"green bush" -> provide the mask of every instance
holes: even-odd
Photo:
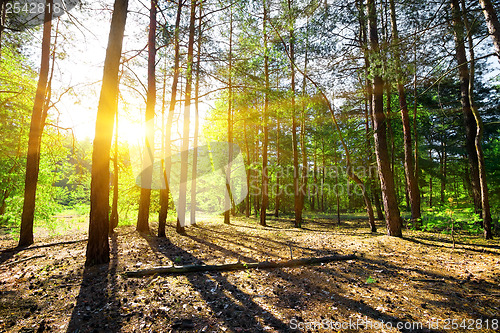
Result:
[[[472,208],[459,208],[446,206],[430,209],[423,215],[421,222],[422,222],[422,229],[426,231],[435,231],[445,233],[450,233],[452,226],[455,231],[461,231],[472,234],[477,234],[483,231],[481,223],[482,220],[479,215],[474,213]]]

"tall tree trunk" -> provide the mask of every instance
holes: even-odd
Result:
[[[109,234],[113,234],[114,230],[118,225],[119,221],[118,210],[118,187],[119,181],[118,183],[119,178],[118,157],[118,143],[119,145],[118,138],[118,112],[116,112],[115,119],[115,143],[113,161],[113,193],[112,206],[109,225]]]
[[[156,21],[157,7],[156,0],[151,0],[150,7],[150,19],[148,41],[148,85],[145,120],[146,126],[145,143],[143,159],[143,170],[141,176],[141,188],[138,215],[136,231],[149,234],[149,216],[151,193],[151,188],[155,148],[154,143],[154,124],[156,97],[156,77],[155,73],[156,65],[156,29],[157,21]]]
[[[387,231],[390,236],[402,237],[402,224],[396,196],[393,173],[391,169],[387,148],[386,125],[387,119],[383,110],[383,79],[378,75],[374,75],[373,82],[373,105],[374,133],[375,149],[378,168],[381,185],[386,221]],[[379,48],[377,28],[376,12],[374,0],[367,0],[369,40],[373,56],[379,56]]]
[[[104,66],[102,84],[96,120],[95,137],[93,144],[90,199],[91,203],[88,240],[85,265],[90,266],[109,262],[109,243],[108,239],[109,221],[109,170],[110,152],[114,122],[114,117],[117,110],[117,101],[119,81],[118,77],[124,32],[127,14],[128,0],[115,0],[114,8],[112,16]]]
[[[268,62],[269,64],[267,44],[268,43],[267,26],[267,5],[265,0],[263,2],[263,9],[264,13],[263,18],[264,59],[265,90],[264,97],[263,124],[264,139],[263,143],[262,154],[263,154],[262,161],[262,195],[260,219],[260,225],[266,226],[266,215],[269,202],[269,186],[268,163],[268,142],[269,140],[268,127],[269,87],[269,69]]]
[[[325,158],[325,151],[324,138],[322,138],[321,140],[322,148],[321,146],[322,152],[322,159],[321,178],[321,212],[325,212],[325,207],[324,203],[325,201],[324,194],[325,174],[326,163]]]
[[[42,44],[42,50],[40,71],[32,114],[28,144],[28,148],[26,168],[24,197],[23,210],[21,220],[20,236],[18,246],[23,247],[33,244],[33,228],[37,186],[39,170],[41,142],[44,126],[44,108],[46,99],[47,87],[50,63],[50,46],[52,23],[52,0],[47,0],[45,8]]]
[[[201,26],[202,20],[202,6],[203,2],[200,2],[199,6],[197,34],[198,39],[197,46],[196,74],[195,83],[195,125],[194,129],[193,152],[193,161],[191,187],[191,201],[190,199],[191,206],[190,217],[191,223],[193,226],[196,222],[196,210],[197,204],[196,200],[197,188],[197,174],[198,152],[199,121],[199,94],[200,72],[201,51],[202,37],[202,30]]]
[[[420,195],[419,200],[419,204],[423,199],[423,194],[420,190],[419,184],[420,174],[418,144],[418,133],[417,110],[418,112],[417,103],[417,46],[416,39],[414,49],[414,61],[415,69],[413,87],[413,124],[414,146],[414,172],[415,182],[419,191]],[[418,226],[422,225],[420,221],[417,225]]]
[[[393,174],[394,174],[395,162],[395,146],[394,133],[392,125],[392,116],[391,99],[392,93],[390,84],[384,84],[386,91],[386,117],[387,133],[389,137],[390,147],[389,151],[390,161],[390,167]],[[397,176],[395,180],[397,183]],[[383,72],[386,72],[385,68]],[[397,185],[396,188],[397,191]]]
[[[232,58],[233,36],[233,9],[231,4],[230,11],[230,20],[229,43],[229,52],[228,67],[229,71],[228,88],[228,109],[227,113],[228,131],[228,144],[229,152],[228,161],[232,161],[232,144],[233,140],[232,125],[233,120],[232,119],[233,114],[232,105],[233,100],[232,73],[233,67]],[[226,171],[226,182],[225,205],[225,209],[227,209],[224,213],[224,224],[230,224],[230,212],[232,204],[231,203],[231,162],[229,162]]]
[[[469,48],[470,68],[469,93],[468,94],[471,107],[476,123],[477,131],[475,141],[475,145],[478,161],[478,167],[481,195],[482,216],[485,239],[492,239],[492,232],[491,228],[492,220],[490,208],[488,188],[486,174],[486,169],[484,159],[484,155],[482,147],[482,140],[484,127],[482,121],[479,111],[474,101],[474,90],[475,68],[475,59],[473,39],[470,30],[467,16],[465,10],[465,1],[462,0],[463,14],[464,22],[467,33],[468,44]],[[499,29],[498,18],[496,21],[496,28]],[[499,42],[498,38],[500,35],[497,35],[497,43]],[[500,50],[497,44],[497,51]],[[482,5],[486,1],[482,0]],[[490,29],[490,34],[493,34]]]
[[[291,87],[292,127],[292,141],[293,163],[294,206],[295,218],[294,223],[295,227],[301,227],[302,221],[302,214],[301,203],[299,170],[298,155],[297,123],[296,114],[296,106],[295,91],[296,87],[295,76],[295,34],[292,13],[292,0],[288,0],[289,21],[289,50],[291,77]]]
[[[394,53],[393,58],[395,62],[397,79],[397,87],[399,98],[399,102],[403,128],[404,148],[404,161],[406,181],[411,210],[412,223],[418,226],[421,217],[420,204],[420,192],[415,174],[413,153],[412,136],[410,126],[410,120],[406,97],[406,93],[403,82],[403,77],[401,70],[399,44],[399,40],[396,17],[395,2],[394,0],[389,0],[390,6],[392,33],[392,41],[394,49]]]
[[[481,191],[479,175],[478,159],[475,144],[477,131],[476,122],[471,108],[469,96],[469,87],[470,79],[464,42],[464,28],[459,4],[459,0],[451,0],[450,4],[452,13],[455,44],[456,58],[459,66],[458,71],[460,83],[461,102],[466,136],[465,146],[469,164],[472,190],[476,213],[481,214]]]
[[[339,190],[336,186],[335,195],[336,199],[337,219],[337,223],[339,226],[341,222],[340,215],[340,197]],[[333,154],[334,158],[334,164],[338,171],[338,165],[337,152],[336,152]],[[339,172],[336,172],[335,175],[336,180],[336,184],[339,184]]]
[[[280,123],[280,117],[277,113],[276,118],[277,116],[277,122],[276,143],[277,165],[278,171],[276,175],[276,189],[275,206],[275,210],[274,215],[277,219],[279,217],[280,199],[281,194],[280,191],[280,181],[281,171],[280,150],[280,130],[281,132]]]
[[[6,5],[7,1],[1,1],[0,4],[0,60],[2,55],[2,51],[3,41],[2,42],[3,35],[3,31],[5,30],[6,16]]]
[[[367,22],[363,6],[363,1],[357,1],[356,5],[358,9],[360,32],[360,45],[364,54],[366,85],[366,93],[365,98],[368,99],[368,105],[365,104],[365,112],[367,112],[366,107],[369,106],[371,123],[373,123],[373,117],[372,113],[373,107],[373,89],[368,78],[368,71],[370,64],[367,43],[368,45],[368,40],[367,36],[368,32],[367,26]],[[361,185],[363,192],[363,197],[365,202],[369,220],[370,227],[372,232],[376,232],[375,218],[374,217],[373,208],[367,192],[365,186]],[[369,151],[368,154],[371,166],[372,160],[372,152],[370,148],[372,145],[368,137],[368,117],[364,116],[366,122],[365,126],[367,137],[367,147]],[[370,179],[366,182],[372,184],[372,190],[375,191],[374,182]]]
[[[184,229],[186,213],[187,197],[187,182],[189,158],[190,118],[191,94],[192,90],[193,72],[194,37],[195,33],[195,25],[197,0],[191,0],[191,8],[189,30],[187,62],[186,79],[185,98],[183,128],[181,154],[180,182],[179,193],[179,198],[177,208],[177,214],[178,226],[177,231],[180,233],[185,233]]]
[[[256,166],[258,164],[259,156],[259,130],[257,127],[255,135],[254,154],[254,162]],[[258,195],[254,195],[254,201],[253,199],[254,205],[254,215],[257,216],[259,212],[260,206],[260,201]],[[258,179],[258,173],[257,175],[255,171],[254,173],[255,177],[254,179],[256,183]]]
[[[500,23],[496,12],[491,0],[479,0],[484,14],[489,33],[491,35],[495,49],[496,54],[500,62]]]
[[[168,210],[168,190],[167,179],[165,170],[166,146],[165,147],[166,139],[166,123],[165,119],[166,103],[166,92],[167,70],[167,59],[168,58],[164,57],[164,69],[163,73],[162,94],[161,119],[161,169],[162,175],[164,179],[165,185],[164,183],[165,188],[160,187],[159,198],[159,218],[158,237],[166,237],[165,232],[165,227]],[[162,224],[162,218],[164,221]]]
[[[317,173],[317,141],[315,141],[315,144],[313,152],[313,175],[314,191],[311,195],[311,210],[314,211],[316,210],[316,198],[318,191],[317,180],[318,182]]]
[[[305,100],[306,96],[307,82],[306,76],[304,74],[303,79],[302,89],[301,114],[301,125],[300,139],[301,145],[302,165],[302,169],[300,189],[300,194],[301,198],[300,203],[301,205],[300,207],[301,213],[304,209],[306,192],[307,188],[308,167],[307,158],[307,152],[305,134],[306,136],[306,104]],[[303,73],[307,75],[308,56],[307,47],[305,51],[304,68]],[[308,45],[308,39],[307,34],[308,32],[306,30],[306,45]]]
[[[440,195],[441,199],[441,204],[445,204],[445,194],[447,179],[447,154],[445,142],[445,138],[443,136],[441,139],[441,144],[440,165],[440,172],[442,176],[441,181]]]
[[[181,15],[184,1],[179,0],[176,16],[174,36],[174,70],[172,82],[170,103],[169,105],[169,109],[165,131],[165,156],[163,173],[164,171],[165,189],[160,191],[160,201],[159,222],[158,237],[165,237],[165,230],[168,211],[169,192],[170,192],[168,181],[171,169],[171,132],[177,99],[177,89],[180,71],[180,45],[179,36]],[[177,222],[177,230],[180,231],[180,226]]]
[[[250,187],[251,183],[250,182],[252,174],[251,173],[250,162],[251,164],[250,153],[250,149],[248,141],[247,130],[247,126],[246,119],[244,119],[244,133],[246,153],[246,162],[247,166],[246,171],[247,178],[246,180],[247,186],[246,203],[245,216],[248,217],[250,216],[250,211],[251,207],[250,198],[251,189]]]

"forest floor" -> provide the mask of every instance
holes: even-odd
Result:
[[[339,227],[332,219],[306,219],[302,229],[293,228],[291,219],[270,219],[268,228],[259,226],[256,220],[238,217],[229,226],[213,220],[187,229],[187,235],[178,235],[173,227],[167,228],[167,238],[139,235],[132,226],[120,227],[110,239],[111,259],[109,264],[84,269],[86,245],[84,229],[55,237],[37,238],[35,245],[23,250],[13,249],[16,242],[6,235],[0,236],[0,332],[168,332],[175,331],[210,332],[366,331],[381,332],[454,332],[472,329],[476,332],[498,331],[500,312],[500,244],[499,240],[485,241],[478,236],[457,235],[454,249],[450,235],[405,230],[403,239],[385,236],[385,227],[379,223],[379,233],[370,233],[366,220],[344,220]],[[138,278],[127,278],[123,272],[163,265],[214,264],[241,262],[282,261],[290,259],[356,253],[356,259],[313,266],[274,269],[200,273],[172,276],[155,275]],[[73,240],[84,241],[55,245],[49,243]]]

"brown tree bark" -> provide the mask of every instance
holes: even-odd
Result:
[[[494,46],[496,54],[500,63],[500,23],[495,9],[491,1],[492,0],[478,0],[481,6],[484,14],[489,33],[493,41]]]
[[[440,198],[441,204],[445,204],[445,194],[447,182],[447,152],[446,148],[444,134],[441,139],[441,151],[439,155],[440,157],[440,171],[442,176],[441,181],[440,194]]]
[[[482,140],[484,127],[479,111],[474,101],[474,91],[475,69],[475,62],[474,45],[472,35],[470,32],[468,20],[465,10],[465,1],[462,0],[464,22],[467,33],[467,37],[469,49],[470,71],[469,90],[468,94],[471,107],[476,123],[477,132],[476,133],[475,144],[478,160],[478,167],[481,195],[482,217],[483,222],[484,234],[485,239],[492,239],[492,232],[491,228],[492,220],[490,208],[489,197],[486,173],[486,169],[484,159],[484,155],[482,147]],[[498,27],[498,19],[497,21],[497,29]]]
[[[2,55],[2,51],[3,41],[2,42],[3,35],[3,31],[5,30],[6,16],[6,11],[5,9],[7,1],[3,1],[0,1],[0,60]]]
[[[228,107],[227,114],[228,130],[228,134],[229,152],[228,161],[232,161],[233,124],[232,125],[233,109],[233,96],[232,77],[233,65],[232,61],[233,41],[233,9],[231,5],[230,12],[230,20],[229,43],[229,52],[228,67],[229,71],[228,86]],[[226,170],[226,188],[227,190],[225,196],[225,208],[232,206],[231,202],[230,183],[231,179],[231,168],[229,163]],[[230,216],[231,210],[229,207],[228,210],[224,212],[224,224],[230,224]]]
[[[113,161],[113,193],[112,206],[109,225],[109,234],[113,234],[114,230],[118,225],[119,221],[118,210],[118,186],[119,182],[118,153],[118,143],[119,145],[118,138],[118,112],[116,112],[115,119],[115,143]]]
[[[399,39],[396,16],[395,4],[395,0],[390,0],[390,7],[392,34],[392,41],[394,49],[394,53],[393,58],[395,62],[397,79],[397,87],[399,99],[400,110],[403,128],[404,148],[404,161],[406,181],[408,189],[408,195],[410,203],[412,221],[414,225],[418,225],[421,217],[420,204],[420,192],[415,173],[415,168],[413,154],[412,135],[410,127],[410,119],[407,105],[406,96],[401,69],[399,45]]]
[[[87,246],[85,266],[90,266],[109,262],[109,243],[108,239],[109,221],[109,170],[110,152],[113,130],[115,113],[117,112],[118,78],[123,38],[127,14],[128,0],[115,0],[114,8],[112,16],[104,66],[102,85],[98,107],[92,157],[90,208],[89,237]]]
[[[145,121],[146,125],[145,143],[143,161],[143,168],[141,176],[141,188],[138,215],[136,230],[140,232],[150,234],[149,223],[149,215],[151,195],[151,188],[155,146],[154,145],[154,122],[156,99],[156,77],[155,73],[156,67],[156,31],[157,19],[156,21],[157,7],[156,0],[151,0],[150,7],[150,18],[148,40],[148,87],[146,105]]]
[[[24,200],[21,221],[20,236],[18,246],[23,247],[33,244],[33,228],[36,198],[36,192],[38,179],[40,158],[41,140],[45,123],[44,118],[44,108],[46,100],[48,78],[50,63],[50,50],[52,23],[52,0],[47,0],[45,8],[42,44],[42,50],[40,71],[32,114],[28,143],[28,148],[26,168],[25,183]]]
[[[269,186],[268,163],[268,150],[269,132],[268,127],[269,89],[269,63],[267,46],[268,42],[267,25],[267,5],[265,0],[263,2],[263,25],[264,59],[264,66],[265,86],[264,99],[263,122],[263,128],[264,138],[262,150],[262,196],[260,216],[260,226],[266,226],[266,217],[269,200]]]
[[[366,83],[365,102],[365,118],[366,144],[369,160],[369,171],[371,175],[371,168],[373,152],[372,152],[371,147],[373,146],[369,137],[369,120],[370,118],[373,128],[373,116],[372,112],[373,108],[373,89],[368,78],[368,72],[370,65],[367,43],[368,45],[368,36],[367,21],[364,9],[363,1],[357,1],[356,5],[358,9],[359,16],[360,38],[360,45],[363,51],[365,66],[365,79]],[[366,207],[369,218],[369,222],[372,232],[376,232],[375,218],[374,217],[373,208],[367,192],[364,186],[362,186],[363,190],[363,195],[365,203],[370,203],[370,207]],[[380,207],[380,203],[378,199],[376,185],[371,176],[366,183],[371,185],[372,193],[373,191],[378,214]],[[380,215],[378,215],[379,219]]]
[[[398,206],[397,201],[394,182],[394,176],[392,171],[388,152],[386,131],[387,125],[386,126],[387,119],[383,110],[383,81],[379,73],[381,69],[376,67],[373,79],[373,106],[374,130],[374,137],[376,157],[381,185],[386,221],[387,231],[390,236],[402,237],[402,223]],[[380,56],[379,51],[376,12],[374,0],[367,0],[368,34],[369,38],[371,55],[375,57]]]
[[[313,152],[313,181],[314,185],[313,187],[314,191],[311,195],[311,210],[314,211],[316,210],[316,197],[318,192],[318,188],[317,184],[318,180],[317,175],[317,141],[315,141],[315,146]]]
[[[295,34],[292,13],[292,0],[287,0],[290,24],[289,33],[289,52],[291,76],[291,87],[292,127],[292,141],[293,163],[293,176],[294,198],[294,207],[295,217],[294,226],[300,228],[302,224],[302,211],[301,206],[300,183],[299,173],[298,152],[297,123],[296,114],[296,106],[295,91],[296,87],[295,74]]]
[[[185,231],[180,221],[185,221],[186,214],[187,194],[187,186],[188,164],[189,157],[190,119],[191,96],[192,90],[193,70],[194,41],[197,0],[191,0],[191,8],[189,30],[186,77],[185,100],[184,108],[183,131],[182,135],[181,158],[180,178],[179,197],[177,209],[177,232],[184,233]]]
[[[325,204],[324,206],[325,200],[325,196],[323,188],[324,188],[325,180],[325,170],[326,166],[325,155],[325,151],[324,138],[321,139],[322,147],[322,159],[321,178],[321,212],[325,212]]]
[[[198,18],[197,35],[198,40],[197,43],[197,56],[195,73],[195,116],[193,148],[193,162],[191,184],[191,201],[190,199],[191,206],[190,215],[191,225],[196,224],[196,212],[197,176],[198,150],[199,122],[199,95],[200,73],[201,52],[202,38],[202,30],[201,26],[202,22],[202,6],[203,2],[200,2],[199,7]]]
[[[301,147],[302,167],[301,173],[300,194],[301,198],[300,203],[300,207],[301,213],[304,209],[306,192],[307,191],[308,171],[307,153],[306,142],[306,105],[305,101],[306,97],[307,81],[305,74],[303,77],[302,90],[301,112],[300,127],[300,143]],[[303,73],[307,74],[308,56],[307,47],[305,51],[304,66]],[[308,43],[307,31],[306,33],[306,46]]]
[[[466,137],[465,146],[469,164],[471,185],[476,213],[481,214],[481,191],[479,175],[478,159],[475,144],[476,136],[477,132],[476,121],[470,105],[469,92],[470,77],[467,62],[466,52],[464,42],[464,30],[460,7],[458,0],[451,0],[450,4],[452,13],[453,25],[455,44],[456,58],[459,66],[458,71],[460,82],[461,103]]]
[[[274,215],[277,219],[279,217],[280,199],[281,195],[280,191],[281,162],[280,157],[280,130],[281,132],[280,123],[280,116],[276,114],[277,120],[276,145],[277,163],[278,171],[276,177],[276,189],[275,206],[275,210]]]
[[[246,178],[247,188],[247,192],[245,202],[246,202],[245,215],[247,217],[251,216],[250,215],[251,206],[250,197],[251,190],[250,185],[251,185],[250,181],[252,176],[250,166],[251,162],[250,153],[250,149],[248,141],[247,130],[247,126],[246,119],[244,119],[244,133],[246,153],[246,162],[247,166],[246,171],[247,180]]]
[[[181,14],[184,2],[183,0],[179,0],[177,9],[174,34],[174,70],[171,91],[171,96],[168,113],[164,139],[165,151],[164,168],[163,168],[165,184],[165,189],[160,191],[160,201],[159,220],[158,237],[165,237],[165,231],[167,215],[168,215],[169,189],[168,179],[171,171],[171,132],[177,99],[177,89],[180,72],[180,43],[179,38]],[[177,223],[177,230],[181,227]]]

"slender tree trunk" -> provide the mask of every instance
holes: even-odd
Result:
[[[6,12],[5,8],[7,1],[1,1],[0,4],[0,58],[1,60],[2,53],[2,49],[3,43],[2,38],[3,40],[3,32],[5,28],[6,18]]]
[[[335,194],[336,199],[337,219],[337,223],[339,226],[341,222],[340,215],[340,196],[338,187],[336,187]],[[333,154],[334,158],[334,164],[337,169],[337,172],[335,173],[336,183],[338,186],[339,182],[338,162],[337,156],[337,152],[336,152]]]
[[[39,170],[41,142],[44,126],[44,107],[46,99],[48,78],[50,63],[50,45],[52,25],[52,0],[47,0],[45,8],[42,44],[42,50],[40,71],[32,114],[28,144],[28,148],[26,168],[24,197],[23,210],[21,220],[20,236],[18,246],[23,247],[33,244],[33,228],[36,198],[36,193]]]
[[[429,207],[433,208],[433,180],[432,175],[429,175]],[[432,157],[432,151],[430,148],[428,153],[429,157],[429,159],[432,163],[433,158]]]
[[[293,168],[294,204],[295,219],[294,222],[295,227],[301,228],[302,223],[302,214],[301,203],[299,170],[298,155],[297,123],[296,114],[296,106],[295,91],[296,87],[295,76],[295,35],[292,14],[292,0],[288,0],[288,7],[290,24],[289,33],[289,49],[291,77],[291,86],[292,128],[292,141],[293,163]]]
[[[193,164],[191,186],[191,207],[190,218],[192,226],[196,223],[196,209],[197,205],[196,198],[197,191],[196,187],[197,183],[197,172],[198,150],[199,122],[199,94],[200,72],[201,53],[202,35],[202,30],[201,26],[202,20],[202,6],[203,2],[200,2],[199,7],[199,14],[197,32],[198,41],[197,44],[196,79],[195,77],[195,122],[193,147]]]
[[[109,243],[108,239],[109,221],[109,171],[110,151],[113,132],[114,118],[117,108],[118,87],[119,83],[118,77],[124,32],[127,14],[128,0],[115,0],[114,9],[112,17],[104,66],[102,85],[97,114],[95,136],[93,146],[91,180],[91,192],[90,199],[91,203],[90,212],[89,232],[85,266],[91,266],[109,262]]]
[[[313,173],[314,191],[311,195],[311,210],[314,211],[316,210],[316,196],[318,192],[318,188],[317,183],[318,180],[317,175],[317,142],[315,139],[315,145],[313,153]]]
[[[277,123],[276,144],[277,163],[278,171],[276,177],[276,189],[275,206],[275,210],[274,215],[277,219],[279,217],[280,199],[281,194],[280,191],[280,181],[281,171],[280,150],[280,130],[281,132],[280,123],[280,118],[278,114],[277,117]]]
[[[365,112],[369,111],[370,116],[369,117],[373,125],[373,117],[372,113],[373,107],[373,88],[368,78],[368,71],[370,64],[367,43],[368,45],[368,33],[366,16],[365,15],[363,1],[357,1],[356,5],[358,9],[360,30],[360,45],[364,54],[366,85],[366,93],[365,98],[369,101],[367,106],[365,101]],[[362,186],[363,192],[363,196],[365,203],[370,203],[370,207],[366,207],[372,232],[376,232],[375,218],[374,217],[373,208],[367,192],[365,186]],[[370,148],[372,145],[368,135],[369,131],[368,124],[368,116],[366,115],[366,122],[365,126],[367,137],[367,144],[369,160],[369,167],[372,163],[372,152]],[[372,191],[376,195],[375,182],[370,178],[367,182],[372,184]],[[380,204],[376,207],[379,208]],[[379,199],[376,196],[375,199]],[[368,106],[368,111],[366,108]],[[371,167],[370,172],[371,174]]]
[[[375,150],[383,198],[386,220],[387,231],[390,236],[402,237],[401,227],[402,228],[401,219],[396,196],[394,181],[394,176],[390,164],[387,147],[386,126],[387,119],[383,111],[383,79],[378,75],[374,75],[373,82],[373,104],[374,132]],[[379,56],[379,48],[376,17],[376,12],[374,0],[367,0],[369,36],[371,51],[375,56]]]
[[[113,161],[113,196],[109,227],[109,234],[113,234],[114,230],[118,225],[119,220],[118,211],[118,186],[119,182],[118,153],[118,128],[119,130],[118,123],[118,112],[116,112],[115,119],[115,143]]]
[[[465,26],[467,32],[470,60],[470,71],[469,90],[468,94],[471,107],[476,123],[477,133],[476,131],[475,145],[478,161],[478,167],[481,195],[482,216],[485,239],[492,239],[492,232],[491,228],[492,220],[490,208],[488,188],[486,174],[486,169],[484,159],[484,155],[482,147],[482,140],[484,127],[482,121],[479,111],[474,101],[474,90],[475,68],[475,59],[472,35],[470,32],[467,16],[465,10],[465,1],[462,0],[463,14]],[[500,49],[498,44],[500,35],[500,31],[496,34],[497,52],[500,57]],[[490,34],[493,35],[492,31],[500,29],[500,25],[498,23],[498,19],[496,19],[496,25],[495,29],[490,29]],[[481,3],[484,8],[488,6],[482,4],[486,2],[482,0]]]
[[[256,166],[258,164],[259,156],[259,130],[257,127],[255,135],[254,154],[254,162]],[[254,214],[257,218],[259,212],[260,206],[260,201],[258,195],[254,195],[254,201],[253,199],[254,205]],[[255,177],[254,178],[257,183],[258,178],[258,174],[255,174],[258,172],[254,172]]]
[[[491,0],[478,0],[481,5],[485,18],[489,33],[491,35],[497,56],[500,62],[500,23],[496,12]]]
[[[231,5],[230,12],[230,20],[229,43],[229,52],[228,67],[229,71],[228,88],[228,109],[227,113],[228,129],[228,134],[229,152],[228,161],[232,161],[232,149],[233,135],[232,130],[233,126],[232,121],[233,114],[232,105],[233,100],[232,81],[232,74],[233,66],[232,59],[233,37],[233,9]],[[224,224],[230,224],[230,216],[232,203],[231,202],[231,162],[227,165],[226,174],[226,182],[225,205],[225,209],[228,209],[224,213]]]
[[[404,161],[406,181],[411,210],[412,221],[414,225],[418,225],[421,217],[420,206],[420,193],[415,173],[413,153],[412,136],[410,126],[410,120],[406,98],[406,93],[403,82],[403,78],[401,70],[399,44],[399,40],[396,17],[395,2],[394,0],[390,0],[390,6],[392,33],[392,39],[394,50],[394,54],[393,58],[395,62],[397,79],[397,87],[399,98],[399,102],[403,128],[404,148]]]
[[[419,202],[420,210],[421,208],[420,204],[423,199],[423,195],[419,188],[420,170],[419,164],[418,139],[417,105],[417,52],[416,47],[417,44],[415,40],[414,59],[415,71],[414,75],[413,92],[413,104],[414,102],[413,111],[413,124],[414,146],[414,172],[415,182],[420,193]],[[418,222],[417,225],[419,227],[421,226],[421,222]]]
[[[247,130],[247,126],[246,119],[244,119],[244,133],[246,152],[246,160],[247,166],[246,170],[247,180],[246,179],[247,185],[246,203],[245,216],[249,218],[251,209],[250,196],[251,190],[250,185],[251,185],[250,181],[252,176],[250,166],[250,150],[248,141]]]
[[[156,30],[157,20],[156,22],[157,7],[156,0],[151,0],[150,7],[150,18],[148,42],[148,87],[145,120],[146,125],[145,144],[143,160],[143,170],[141,176],[141,189],[137,225],[136,230],[143,233],[150,234],[149,223],[149,216],[151,193],[151,188],[155,148],[154,143],[154,122],[156,98],[156,77],[155,73],[156,65]]]
[[[305,100],[306,96],[307,82],[306,75],[303,76],[302,93],[302,99],[301,103],[302,108],[301,117],[301,126],[300,139],[301,145],[302,165],[302,169],[300,189],[300,194],[301,198],[300,202],[301,206],[300,207],[301,212],[303,212],[305,203],[305,199],[307,187],[308,168],[307,157],[306,138],[305,140],[306,130],[306,105]],[[304,68],[304,75],[307,73],[308,57],[307,47],[305,51]],[[306,33],[306,46],[308,43],[307,31]]]
[[[264,13],[263,22],[264,56],[264,64],[265,86],[264,100],[263,121],[263,128],[264,138],[262,152],[262,195],[260,219],[260,225],[266,226],[266,215],[269,202],[269,186],[268,163],[268,144],[269,138],[268,127],[269,87],[269,68],[268,63],[269,63],[267,46],[268,42],[267,27],[267,5],[265,0],[263,2],[263,9]]]
[[[462,110],[466,135],[466,139],[465,146],[469,164],[472,190],[476,213],[481,214],[481,193],[479,175],[478,161],[475,143],[476,135],[477,131],[475,118],[471,108],[469,97],[469,83],[470,79],[464,42],[464,32],[462,18],[458,0],[451,0],[450,4],[452,13],[456,56],[459,67],[458,70],[460,82],[460,86]]]
[[[168,211],[169,192],[170,192],[168,181],[170,175],[171,167],[171,132],[177,99],[177,89],[180,71],[180,47],[179,36],[181,15],[182,13],[183,1],[179,0],[178,5],[175,24],[174,39],[174,68],[169,109],[165,131],[165,156],[166,154],[164,169],[165,190],[160,191],[160,201],[159,222],[158,237],[165,237],[165,230]],[[182,231],[178,222],[177,224],[177,230]]]
[[[178,226],[177,231],[180,233],[185,233],[184,228],[186,215],[187,193],[187,182],[189,158],[190,118],[191,94],[192,90],[193,72],[194,37],[195,33],[195,20],[197,0],[191,0],[191,9],[189,29],[188,49],[187,60],[186,80],[185,97],[184,114],[182,139],[181,156],[180,182],[178,206],[177,207]]]
[[[321,182],[321,211],[324,212],[325,212],[325,208],[324,203],[325,202],[324,197],[325,174],[326,163],[325,162],[325,151],[324,138],[321,139],[322,147],[322,163]]]
[[[167,60],[165,56],[164,61],[164,70],[163,74],[162,95],[161,118],[161,170],[162,174],[165,184],[165,188],[160,188],[159,199],[160,208],[159,211],[159,218],[158,237],[166,237],[165,232],[165,227],[168,210],[168,192],[167,179],[165,171],[166,166],[165,163],[166,145],[165,147],[166,137],[166,123],[165,119],[166,101]],[[159,222],[163,219],[164,223]]]
[[[440,171],[442,176],[441,181],[440,195],[441,199],[441,204],[445,204],[445,194],[447,179],[447,165],[446,161],[447,159],[447,155],[445,141],[444,137],[442,137],[441,140],[441,147],[440,162],[440,166],[441,170]]]
[[[387,133],[389,137],[390,147],[389,153],[390,159],[390,165],[391,171],[394,175],[395,161],[395,146],[394,133],[392,125],[392,119],[391,98],[392,94],[391,90],[391,86],[388,84],[384,84],[386,91],[386,117]],[[397,185],[396,188],[397,190]]]

